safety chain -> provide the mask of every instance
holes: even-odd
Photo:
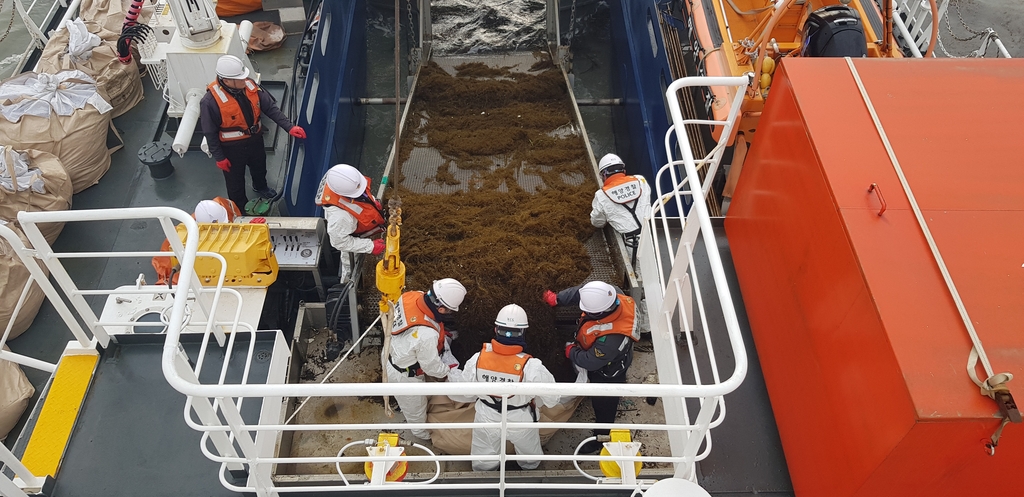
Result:
[[[936,38],[937,44],[940,49],[944,55],[948,58],[955,58],[957,59],[968,58],[968,56],[960,56],[949,53],[946,49],[942,40],[942,36],[940,31],[940,33],[938,33]]]
[[[986,33],[976,31],[967,25],[963,18],[960,8],[960,4],[959,0],[954,0],[954,3],[959,20],[965,30],[972,34],[972,36],[965,38],[958,38],[953,32],[949,22],[948,11],[946,17],[946,26],[950,34],[955,40],[963,42],[969,41],[984,35]]]
[[[9,23],[5,31],[1,37],[0,35],[0,44],[8,37],[12,29],[15,17],[16,11],[16,6],[12,5],[10,18]],[[4,0],[0,0],[0,10],[1,12],[4,5]]]
[[[576,0],[572,0],[569,27],[567,37],[567,41],[566,46],[570,48],[571,47],[576,19]]]
[[[412,0],[407,0],[406,3],[408,23],[409,27],[407,31],[409,40],[408,45],[409,52],[411,53],[414,48],[416,48],[416,32],[412,10]]]
[[[408,34],[408,49],[407,58],[409,74],[414,74],[421,63],[422,55],[422,50],[417,42],[416,33],[417,33],[415,21],[412,12],[412,0],[407,0],[406,5],[409,26],[407,30]],[[423,15],[421,10],[420,15]]]
[[[992,28],[987,28],[983,31],[977,31],[968,26],[964,20],[960,9],[959,0],[954,0],[954,4],[957,12],[960,23],[966,31],[973,35],[966,38],[959,38],[952,30],[949,19],[948,10],[945,14],[945,22],[947,30],[952,38],[958,41],[965,42],[981,37],[983,40],[981,48],[972,51],[966,55],[962,56],[949,53],[943,43],[941,32],[937,34],[936,40],[938,46],[944,55],[949,58],[963,59],[968,58],[984,58],[988,42],[992,37],[998,37]]]

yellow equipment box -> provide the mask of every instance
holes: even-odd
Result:
[[[243,286],[266,287],[275,282],[278,274],[278,265],[271,241],[269,227],[265,224],[199,223],[200,240],[198,252],[216,252],[226,259],[227,268],[225,273],[224,286]],[[196,257],[195,270],[203,286],[216,286],[221,269],[220,261],[211,257]],[[186,237],[186,228],[182,225],[177,225],[177,233],[184,245]],[[177,259],[172,257],[172,263],[178,265]]]

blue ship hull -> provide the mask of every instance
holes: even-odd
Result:
[[[298,124],[307,130],[307,138],[298,143],[291,151],[281,207],[283,214],[293,216],[319,216],[322,210],[312,202],[321,178],[330,167],[338,163],[359,164],[365,110],[358,105],[358,99],[365,95],[366,49],[366,6],[364,0],[354,0],[343,2],[324,1],[319,30],[312,48],[312,54],[301,103],[298,107]]]

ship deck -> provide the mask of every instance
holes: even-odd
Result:
[[[163,343],[154,335],[139,335],[105,350],[57,480],[56,495],[138,495],[141,488],[148,495],[234,495],[217,480],[218,465],[200,454],[200,433],[186,426],[182,415],[185,397],[171,389],[160,372],[159,353]],[[731,413],[713,433],[714,447],[707,459],[698,464],[698,482],[715,496],[766,495],[793,495],[763,378],[761,377],[722,227],[717,234],[742,326],[751,368],[742,386],[726,398]],[[145,77],[146,100],[113,122],[124,140],[124,149],[112,155],[111,167],[100,183],[74,196],[73,209],[171,206],[190,212],[198,201],[223,194],[222,174],[202,152],[192,151],[171,159],[176,171],[170,178],[155,181],[134,154],[141,146],[156,139],[171,141],[162,131],[165,102]],[[156,223],[133,221],[69,223],[53,247],[57,252],[158,248],[164,236]],[[56,363],[65,343],[73,338],[52,306],[44,304],[30,329],[9,344],[15,352]],[[153,273],[148,260],[99,263],[70,260],[65,265],[82,288],[111,288],[133,282],[140,272],[152,278]],[[266,81],[289,81],[293,55],[299,40],[290,36],[281,49],[252,56]],[[283,188],[286,158],[283,152],[269,152],[267,176],[272,187]],[[50,375],[24,367],[37,392],[33,404],[45,390]],[[599,119],[590,129],[611,129],[611,113],[587,110],[583,119]],[[6,440],[12,447],[25,420]],[[243,408],[243,415],[259,409],[255,402]],[[90,303],[98,314],[104,302],[97,300]],[[283,150],[284,133],[277,137],[277,150]],[[728,358],[728,351],[722,350],[718,357]],[[445,489],[434,494],[455,494]],[[419,494],[432,494],[426,487]]]

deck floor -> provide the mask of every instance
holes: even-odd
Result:
[[[107,351],[100,367],[103,379],[95,387],[68,455],[84,461],[63,467],[57,495],[138,495],[144,487],[146,495],[233,495],[217,481],[217,465],[199,453],[199,433],[187,427],[181,417],[185,397],[171,390],[160,374],[158,344],[126,344]],[[750,373],[741,388],[729,396],[730,415],[714,433],[715,446],[708,458],[699,464],[700,483],[714,495],[793,495],[784,460],[734,276],[725,244],[721,249],[732,285],[751,360]],[[114,122],[124,140],[125,148],[113,155],[110,170],[99,184],[75,196],[74,209],[130,207],[164,205],[190,211],[198,201],[224,194],[222,174],[202,152],[189,152],[182,158],[172,157],[176,173],[166,180],[154,181],[136,156],[136,150],[156,137],[165,105],[146,77],[146,100]],[[58,251],[99,251],[160,246],[162,234],[154,222],[112,221],[67,226],[53,248]],[[72,337],[50,304],[44,304],[30,329],[9,345],[13,351],[56,363],[63,345]],[[71,260],[67,270],[85,288],[111,288],[134,281],[139,273],[154,276],[148,260],[107,265]],[[614,151],[613,111],[607,108],[586,108],[582,110],[596,155]],[[298,38],[290,35],[282,49],[254,56],[266,80],[286,80]],[[584,49],[580,49],[576,87],[592,72],[614,72],[614,68],[583,57]],[[268,153],[269,184],[280,189],[284,182],[283,154]],[[25,368],[39,396],[50,375]],[[125,405],[103,401],[109,411],[101,412],[100,399],[124,399]],[[581,94],[595,98],[612,97],[585,88]],[[102,431],[116,426],[123,429],[119,439]],[[20,425],[6,441],[12,446]],[[102,302],[92,303],[97,313],[101,310]],[[134,445],[139,451],[123,450]]]
[[[160,358],[163,346],[162,335],[140,334],[127,340],[104,351],[56,480],[55,497],[78,495],[114,497],[146,495],[154,497],[203,496],[238,496],[223,487],[217,477],[220,465],[206,458],[199,451],[202,434],[186,425],[183,417],[185,396],[173,390],[163,377]],[[215,382],[222,360],[220,350],[214,346],[208,353],[201,380],[205,383]],[[242,415],[250,424],[258,421],[261,402],[248,398],[243,404]],[[252,363],[250,382],[265,382],[270,362],[257,360]],[[244,364],[248,346],[239,340],[232,356],[232,365]],[[255,351],[272,351],[273,339],[261,338],[255,345]],[[188,343],[184,348],[194,362],[198,355],[199,343]],[[227,382],[240,382],[241,368],[231,366]],[[246,485],[243,479],[235,484]]]

